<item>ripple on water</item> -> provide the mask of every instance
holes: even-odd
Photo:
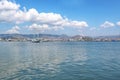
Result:
[[[114,43],[110,42],[106,43],[100,42],[102,43],[90,42],[56,42],[54,43],[50,42],[38,44],[28,43],[16,43],[12,42],[14,43],[0,43],[0,80],[119,80],[120,78],[120,43]],[[6,50],[3,49],[5,48]]]

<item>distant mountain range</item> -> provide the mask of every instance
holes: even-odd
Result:
[[[96,38],[110,38],[111,39],[120,38],[120,35],[112,35],[110,36],[99,36]]]
[[[48,38],[46,37],[53,38],[68,38],[70,36],[64,35],[59,35],[45,34],[0,34],[0,38]]]
[[[84,36],[78,35],[72,36],[68,36],[64,34],[63,35],[59,35],[47,34],[0,34],[0,38],[3,40],[13,39],[18,40],[23,40],[34,39],[38,38],[41,39],[39,38],[52,40],[58,39],[56,40],[60,41],[58,40],[67,41],[120,41],[120,35],[108,36],[100,36],[96,37]]]
[[[19,37],[30,38],[34,38],[41,37],[39,38],[46,37],[54,37],[58,38],[59,37],[66,38],[70,37],[74,38],[81,37],[89,37],[91,36],[80,36],[82,35],[69,36],[64,34],[60,35],[46,34],[0,34],[0,38],[8,38]],[[113,35],[115,36],[111,35],[113,36],[99,36],[94,38],[120,38],[120,35]],[[93,37],[91,37],[91,38],[92,38]]]

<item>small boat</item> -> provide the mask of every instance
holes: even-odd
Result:
[[[32,42],[35,43],[40,43],[42,41],[38,39],[33,39]]]

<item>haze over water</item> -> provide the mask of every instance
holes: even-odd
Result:
[[[21,42],[1,42],[0,45],[0,80],[119,80],[120,78],[120,42],[43,42],[39,43]]]

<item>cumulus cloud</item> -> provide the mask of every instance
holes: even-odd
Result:
[[[13,3],[7,0],[0,0],[0,10],[18,10],[20,6],[19,4]]]
[[[117,25],[120,26],[120,22],[117,22]]]
[[[41,25],[35,24],[33,24],[28,27],[30,30],[36,31],[39,31],[43,32],[50,29],[48,25],[46,24]]]
[[[70,21],[68,25],[66,26],[78,27],[76,28],[84,27],[88,27],[88,24],[84,21]]]
[[[62,27],[55,26],[50,29],[56,31],[60,30],[64,30],[64,28]]]
[[[107,21],[106,21],[101,25],[102,28],[106,28],[113,27],[116,25],[114,23]]]
[[[28,29],[33,31],[42,32],[49,30],[54,30],[55,31],[59,30],[63,30],[64,28],[60,26],[55,26],[51,27],[50,25],[44,24],[40,25],[42,24],[34,24],[36,23],[33,24],[29,26],[27,26]]]
[[[12,27],[9,31],[8,29],[6,32],[8,34],[19,34],[19,32],[20,28],[17,26]]]
[[[77,28],[86,27],[88,26],[87,22],[83,21],[70,20],[64,17],[59,14],[55,13],[45,13],[43,12],[39,13],[36,9],[32,8],[27,10],[24,6],[23,9],[25,10],[21,10],[20,7],[20,5],[10,1],[6,0],[1,0],[0,3],[0,22],[6,22],[10,23],[11,22],[15,24],[20,24],[28,22],[32,23],[32,25],[28,27],[30,28],[28,29],[35,30],[39,30],[43,29],[43,32],[45,28],[46,30],[48,27],[54,30],[61,29],[63,29],[63,27],[72,27]]]

